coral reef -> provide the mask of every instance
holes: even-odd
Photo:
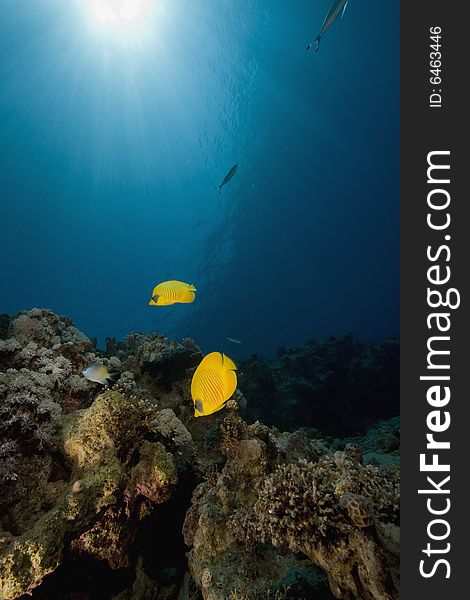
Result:
[[[203,590],[205,599],[220,600],[226,598],[232,585],[251,598],[262,598],[267,588],[274,592],[282,589],[283,579],[294,565],[288,562],[301,553],[326,572],[332,592],[336,598],[389,599],[398,598],[398,556],[396,548],[398,532],[399,490],[398,470],[395,466],[384,469],[369,465],[364,466],[358,448],[350,445],[338,463],[328,454],[312,462],[302,459],[284,462],[285,436],[257,424],[249,427],[232,442],[227,461],[217,478],[203,484],[196,490],[185,524],[185,539],[192,548],[189,560],[192,574]],[[395,546],[384,542],[384,530],[395,538]],[[277,566],[274,574],[269,571],[273,563]],[[270,580],[270,588],[263,579],[263,575]]]
[[[377,420],[399,415],[399,348],[397,340],[392,339],[380,344],[367,344],[356,341],[350,334],[341,338],[329,338],[323,344],[311,339],[304,346],[294,349],[279,348],[276,360],[270,360],[255,355],[239,364],[240,379],[239,383],[247,400],[247,409],[244,415],[250,421],[258,420],[283,430],[295,430],[300,422],[305,427],[314,427],[324,434],[344,437],[362,433]]]
[[[166,412],[160,417],[157,405],[144,400],[145,390],[137,397],[131,393],[136,389],[133,374],[129,372],[117,388],[100,394],[100,386],[89,382],[79,374],[85,365],[100,358],[93,350],[90,341],[74,327],[69,319],[58,317],[48,310],[34,309],[11,320],[6,338],[0,342],[0,480],[2,484],[0,495],[0,589],[2,598],[14,598],[35,588],[45,576],[59,566],[66,551],[106,561],[114,569],[129,565],[129,555],[140,521],[153,511],[154,506],[168,500],[173,494],[178,481],[177,469],[172,455],[158,439],[152,422],[161,424],[161,436],[172,434],[172,440],[184,456],[192,455],[192,437],[174,415],[172,420]],[[116,366],[119,357],[102,357],[103,362]]]
[[[352,438],[347,438],[343,440],[336,440],[335,444],[338,448],[343,447],[349,443],[353,443],[359,446],[364,458],[364,462],[377,465],[398,464],[400,459],[400,417],[393,417],[377,423],[367,430],[365,435]]]
[[[393,600],[398,597],[399,472],[398,468],[399,420],[381,421],[361,437],[328,439],[311,426],[284,432],[260,422],[249,424],[238,414],[246,409],[246,399],[238,389],[224,410],[202,419],[194,419],[189,389],[191,376],[202,355],[192,339],[179,344],[160,335],[132,333],[121,342],[107,339],[107,352],[100,352],[68,319],[43,309],[34,309],[11,317],[0,315],[0,598],[7,600],[24,597],[132,600],[329,599]],[[121,371],[120,380],[110,388],[86,381],[80,371],[93,361]],[[342,351],[364,380],[365,349],[344,341]],[[260,385],[260,358],[243,367],[245,377],[256,375],[247,388],[249,395]],[[278,360],[299,365],[305,358],[304,349],[284,353]],[[341,344],[330,342],[331,362],[337,361]],[[370,363],[373,369],[378,357],[371,351]],[[268,376],[264,399],[272,389]],[[314,351],[321,356],[326,350],[322,346]],[[270,400],[273,409],[279,388]]]
[[[364,467],[347,454],[340,469],[333,460],[324,459],[314,463],[303,461],[278,467],[274,473],[266,478],[254,508],[256,518],[250,526],[265,540],[270,540],[276,547],[286,545],[295,552],[302,552],[327,572],[333,593],[339,598],[353,597],[367,600],[377,598],[395,598],[398,594],[398,557],[379,542],[376,527],[394,525],[398,530],[399,484],[396,469],[383,471],[371,466]]]
[[[58,317],[50,311],[34,309],[28,313],[21,313],[14,319],[9,321],[7,336],[0,343],[0,519],[1,527],[9,534],[20,535],[28,528],[36,524],[38,514],[53,502],[60,486],[57,482],[56,475],[62,468],[55,465],[52,456],[56,450],[54,438],[61,415],[91,401],[93,396],[92,386],[78,374],[85,361],[84,355],[90,346],[89,340],[71,325],[70,320]]]
[[[0,340],[3,340],[7,338],[9,329],[10,327],[10,316],[4,313],[3,313],[1,314],[0,315]]]
[[[172,494],[177,482],[177,473],[172,457],[159,442],[145,440],[149,420],[155,412],[141,402],[126,399],[119,392],[109,391],[98,396],[89,408],[76,411],[61,420],[56,444],[64,461],[62,478],[54,482],[52,458],[41,469],[42,490],[37,489],[37,477],[29,474],[36,487],[20,506],[11,507],[7,514],[15,528],[14,533],[7,531],[0,556],[2,597],[9,598],[29,591],[60,563],[66,545],[69,539],[73,551],[106,560],[113,569],[129,564],[127,552],[136,528],[136,523],[152,510],[153,505],[166,501]],[[32,522],[30,512],[33,500],[35,505],[41,501],[41,507],[35,506],[35,517]]]

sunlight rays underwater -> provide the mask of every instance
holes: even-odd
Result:
[[[15,294],[6,294],[4,310],[15,313],[26,302],[72,315],[81,329],[102,341],[106,335],[122,336],[133,329],[196,337],[203,348],[214,343],[216,335],[250,338],[250,350],[272,352],[278,344],[302,342],[307,335],[341,334],[348,330],[375,340],[396,332],[398,261],[397,158],[393,158],[398,135],[393,132],[398,121],[396,78],[399,70],[390,68],[393,57],[393,21],[386,6],[365,21],[361,10],[350,10],[347,21],[328,31],[328,41],[317,55],[306,53],[304,43],[312,36],[312,23],[321,21],[324,7],[301,1],[294,12],[281,1],[158,0],[142,3],[142,18],[116,26],[96,19],[93,0],[18,2],[4,10],[1,32],[6,51],[1,61],[0,105],[8,117],[0,129],[3,164],[15,203],[4,208],[5,217],[14,227],[3,236],[4,249],[14,248],[15,261],[6,261],[6,278]],[[145,306],[148,294],[157,281],[175,278],[196,283],[201,295],[197,305],[157,314]],[[301,281],[307,291],[282,302],[276,289]],[[234,162],[240,165],[236,176],[219,196],[214,188]],[[391,24],[384,32],[375,26],[382,18]],[[380,285],[361,285],[372,276],[380,279]],[[345,296],[352,298],[347,312],[341,305]],[[27,244],[20,248],[16,240],[27,234]],[[117,1],[103,1],[100,6],[118,6]],[[385,172],[391,184],[383,190]]]
[[[47,214],[45,239],[41,246],[50,245],[59,272],[73,272],[75,293],[70,295],[70,280],[58,276],[49,289],[44,289],[39,280],[50,278],[48,261],[38,270],[35,302],[75,314],[89,313],[93,324],[99,311],[101,331],[116,332],[116,322],[125,321],[122,334],[128,325],[129,306],[135,306],[135,315],[143,314],[140,307],[157,272],[164,279],[176,271],[186,278],[202,277],[201,255],[205,241],[226,219],[229,207],[212,192],[220,174],[245,141],[237,103],[249,90],[251,73],[245,71],[239,48],[225,36],[220,24],[220,6],[215,2],[203,4],[161,0],[146,4],[145,19],[129,28],[95,20],[95,7],[107,5],[90,1],[67,3],[38,2],[20,19],[30,27],[29,40],[16,63],[15,74],[28,73],[20,84],[22,100],[17,108],[22,158],[30,163],[35,196],[41,200],[41,190],[50,187],[47,177],[59,165],[53,192],[44,196],[40,214]],[[230,257],[230,238],[226,234],[217,247],[218,265]],[[23,152],[32,135],[47,158]],[[135,319],[135,324],[145,328],[158,326],[155,314]],[[105,300],[113,285],[125,286],[126,294],[113,294],[112,303]],[[79,323],[92,333],[95,327],[80,315]],[[18,102],[18,83],[9,100]],[[47,26],[39,32],[36,20]]]

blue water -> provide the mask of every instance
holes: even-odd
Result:
[[[122,337],[133,329],[195,338],[205,352],[221,349],[237,357],[252,352],[273,354],[278,346],[296,345],[311,336],[319,338],[351,332],[368,341],[398,334],[399,304],[399,2],[350,1],[346,13],[324,35],[318,53],[304,48],[318,33],[331,0],[152,0],[136,28],[109,22],[99,24],[92,14],[92,0],[0,0],[0,61],[1,277],[0,312],[12,313],[39,305],[72,317],[79,328],[103,344],[106,336]],[[155,284],[172,278],[196,284],[198,291],[194,304],[159,308],[147,306]],[[238,173],[219,195],[215,188],[233,164],[238,163]],[[244,341],[240,347],[224,340],[227,335]]]

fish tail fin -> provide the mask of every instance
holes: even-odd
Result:
[[[121,372],[117,371],[119,372],[115,372],[108,374],[110,375],[106,378],[106,382],[110,385],[115,384],[119,379],[121,375]]]
[[[315,47],[315,51],[319,51],[318,50],[320,43],[321,35],[318,35],[313,42],[310,43],[306,48],[307,51],[311,49],[313,47]]]

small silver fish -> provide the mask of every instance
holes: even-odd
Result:
[[[238,340],[238,339],[230,337],[226,337],[226,339],[232,343],[237,344],[242,344],[242,341]]]
[[[216,189],[219,189],[219,195],[221,192],[221,188],[225,185],[232,179],[235,174],[237,170],[238,166],[236,163],[229,171],[224,178],[222,182],[219,186],[216,186]]]
[[[114,383],[118,380],[120,376],[120,372],[116,372],[110,373],[105,365],[95,363],[83,369],[82,373],[86,379],[90,381],[99,383],[102,385],[108,385]]]
[[[306,49],[309,50],[313,46],[315,46],[315,50],[318,51],[320,43],[321,37],[332,24],[341,13],[341,17],[343,17],[345,11],[349,0],[334,0],[325,19],[322,27],[319,34],[314,41],[309,44]]]

